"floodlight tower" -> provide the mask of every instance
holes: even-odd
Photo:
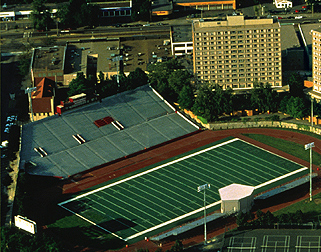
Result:
[[[203,184],[205,185],[198,186],[197,191],[199,192],[204,191],[204,244],[208,243],[207,242],[207,238],[206,225],[206,189],[210,189],[210,184]]]
[[[314,142],[310,143],[305,145],[305,150],[308,150],[309,148],[310,152],[310,201],[312,201],[312,148],[315,147]]]
[[[31,88],[26,88],[25,90],[25,94],[28,94],[28,98],[29,102],[30,110],[32,117],[31,115],[32,121],[32,122],[34,121],[33,114],[32,102],[31,97],[31,93],[37,90],[37,87],[33,87]]]

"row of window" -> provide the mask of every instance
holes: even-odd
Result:
[[[225,54],[236,53],[246,53],[263,52],[267,52],[280,51],[280,48],[275,48],[255,49],[237,50],[232,50],[238,48],[231,47],[229,48],[228,48],[223,51]],[[203,50],[214,50],[219,54],[223,53],[221,52],[222,48],[220,47],[203,47]],[[198,50],[202,50],[199,46],[198,49]]]
[[[276,33],[280,32],[280,29],[255,29],[253,30],[236,30],[224,31],[208,32],[196,33],[197,36],[203,36],[220,35],[224,35],[241,34],[245,34],[268,33],[266,32],[271,33],[276,32]]]
[[[214,46],[213,48],[221,49],[222,48],[228,49],[229,48],[258,48],[275,47],[279,47],[281,46],[280,43],[270,43],[252,44],[249,40],[249,43],[243,44],[244,41],[228,41],[226,44],[220,41],[216,42],[195,42],[196,46],[205,46],[209,45]],[[270,42],[272,42],[271,40]],[[224,47],[223,45],[224,44]]]
[[[210,80],[209,76],[198,76],[198,80],[209,80],[216,83],[229,83],[238,82],[236,83],[244,82],[249,81],[247,82],[252,82],[259,79],[259,81],[271,80],[272,81],[277,81],[281,80],[280,77],[275,77],[275,78],[268,76],[270,77],[266,77],[250,78],[238,78],[226,79]]]
[[[220,40],[228,40],[245,39],[243,38],[250,39],[268,38],[273,38],[280,37],[280,34],[278,33],[272,33],[270,34],[266,34],[254,35],[250,35],[242,36],[244,35],[234,36],[218,36],[208,37],[204,38],[196,37],[196,41],[200,41],[213,40],[211,41]]]
[[[238,67],[242,67],[245,60],[239,59],[241,60],[225,60],[211,61],[211,64],[216,64],[214,65],[220,64],[220,65],[228,63],[232,64],[233,63],[239,63]],[[250,67],[255,66],[276,66],[280,65],[280,62],[269,62],[267,63],[262,60],[262,63],[254,63],[248,64],[246,65]],[[201,61],[197,61],[195,65],[203,65],[203,62]],[[251,62],[253,61],[247,60],[245,61],[247,62]],[[258,60],[254,60],[254,62],[258,62]]]
[[[276,37],[278,36],[271,37],[273,36],[267,36],[270,38],[260,38],[262,39],[249,38],[241,40],[226,38],[224,38],[218,37],[214,39],[213,37],[206,39],[201,40],[203,39],[196,38],[195,41],[203,42],[204,43],[208,41],[211,41],[207,43],[215,44],[214,43],[220,44],[241,43],[263,43],[276,41],[280,41],[280,38]]]
[[[259,68],[255,67],[253,69],[253,66],[246,66],[249,67],[245,69],[239,67],[245,67],[243,66],[239,66],[231,65],[233,66],[224,65],[226,66],[221,65],[217,66],[217,65],[213,66],[210,66],[212,67],[206,66],[203,67],[199,66],[198,65],[197,70],[215,69],[223,69],[225,70],[220,70],[218,71],[222,73],[227,72],[244,72],[261,71],[278,71],[281,69],[278,67]],[[232,67],[232,71],[227,69],[231,69]]]
[[[281,73],[280,71],[276,72],[260,72],[256,69],[257,70],[251,70],[252,73],[247,72],[244,76],[274,76],[281,75]],[[213,74],[212,77],[215,78],[226,78],[232,76],[228,74],[223,75],[219,74],[220,75],[213,75],[214,71],[197,71],[197,74],[201,76],[202,75],[204,76],[209,74]],[[242,75],[243,74],[239,74],[238,76]]]
[[[220,55],[226,59],[227,58],[250,58],[265,57],[270,56],[268,57],[275,56],[273,57],[281,56],[281,53],[263,53],[259,54],[255,53],[249,54],[250,53],[245,54],[244,52],[238,52],[241,54],[237,54],[237,52],[231,51],[232,54],[229,53],[225,51],[218,51],[213,53],[215,56],[216,54],[219,59]],[[201,57],[197,55],[196,60],[201,60]],[[276,60],[278,59],[273,59]]]

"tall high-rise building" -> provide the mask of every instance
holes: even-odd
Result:
[[[312,67],[313,85],[313,91],[317,92],[321,94],[321,28],[317,28],[319,29],[312,30]]]
[[[229,87],[235,89],[252,89],[254,81],[266,83],[270,83],[273,88],[282,86],[281,45],[280,24],[272,18],[252,19],[248,19],[241,15],[228,16],[223,20],[198,20],[193,22],[192,27],[193,42],[194,72],[196,77],[199,82],[206,82],[210,84],[219,84],[225,89]]]

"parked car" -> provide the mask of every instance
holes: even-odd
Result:
[[[295,19],[302,19],[304,17],[302,16],[295,16]]]

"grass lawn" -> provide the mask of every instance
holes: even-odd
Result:
[[[62,239],[63,243],[70,244],[100,249],[104,249],[106,248],[113,249],[117,249],[121,248],[125,246],[125,242],[119,239],[84,220],[75,215],[68,215],[56,221],[55,223],[48,225],[49,230],[54,233]]]
[[[278,216],[285,213],[294,213],[299,210],[300,210],[305,214],[311,219],[317,220],[317,216],[321,217],[321,193],[320,193],[314,196],[313,197],[312,203],[308,198],[296,203],[292,205],[277,211],[273,215]]]
[[[306,151],[303,145],[281,139],[275,138],[270,136],[258,134],[242,134],[244,135],[255,140],[263,143],[270,146],[297,157],[308,162],[310,161],[310,151]],[[321,155],[313,151],[312,158],[313,164],[318,165],[316,166],[321,166]]]

